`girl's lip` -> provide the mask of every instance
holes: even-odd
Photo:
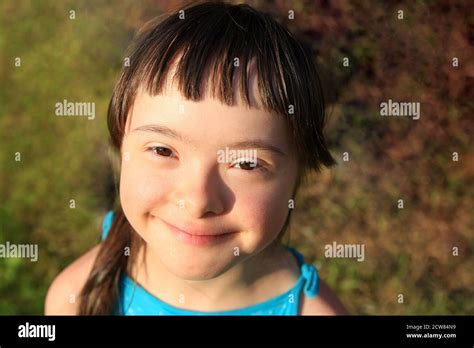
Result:
[[[189,244],[198,245],[211,245],[225,241],[234,236],[237,232],[232,232],[217,234],[192,234],[185,231],[161,219],[159,219],[174,233],[178,240],[182,241]]]
[[[192,236],[209,237],[214,237],[234,233],[234,232],[214,233],[209,233],[209,230],[205,229],[183,229],[171,224],[166,221],[162,219],[160,219],[161,221],[170,227],[174,229],[183,233],[185,233]]]

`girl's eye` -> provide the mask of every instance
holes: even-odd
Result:
[[[171,152],[173,151],[165,147],[159,146],[154,146],[148,149],[154,153],[154,154],[165,157],[172,157],[170,156],[174,153]]]
[[[255,161],[241,161],[236,163],[235,167],[239,169],[242,169],[246,171],[253,171],[254,169],[258,170],[262,168],[264,168]]]

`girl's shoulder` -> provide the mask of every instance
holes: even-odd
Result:
[[[88,277],[101,246],[101,243],[88,251],[77,259],[60,273],[56,277],[51,284],[48,290],[45,301],[45,315],[76,315],[79,307],[80,293]]]
[[[314,265],[305,262],[304,255],[300,253],[297,249],[290,247],[288,249],[297,259],[301,275],[305,280],[303,291],[299,294],[300,298],[298,309],[298,313],[301,315],[343,315],[348,313],[344,306],[336,295],[324,281],[319,277],[317,269]]]

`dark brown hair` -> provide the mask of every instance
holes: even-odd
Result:
[[[202,99],[204,82],[208,82],[212,96],[229,105],[234,105],[234,77],[238,77],[238,92],[243,101],[250,107],[249,88],[249,69],[251,62],[255,63],[259,93],[264,108],[284,118],[297,148],[299,167],[299,175],[294,189],[295,193],[309,170],[319,171],[322,165],[329,167],[336,163],[327,148],[323,134],[325,119],[325,105],[322,88],[311,50],[269,15],[258,11],[245,4],[234,5],[217,2],[206,2],[186,8],[171,15],[162,21],[152,21],[139,32],[128,51],[130,66],[124,66],[120,77],[115,86],[108,110],[108,126],[114,151],[120,154],[127,116],[130,111],[139,88],[143,88],[153,96],[162,93],[171,61],[178,57],[176,72],[172,78],[178,82],[178,89],[186,99],[196,101]],[[131,247],[130,255],[136,255],[136,251],[143,246],[143,241],[133,230],[120,207],[117,207],[110,231],[99,252],[90,275],[82,291],[79,314],[112,314],[118,296],[120,275],[131,269],[132,260],[124,252],[125,247]],[[290,224],[291,208],[284,226],[279,235],[279,240]],[[234,66],[235,58],[239,58],[239,67]]]

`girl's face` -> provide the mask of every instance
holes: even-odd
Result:
[[[182,279],[195,280],[212,279],[259,252],[275,240],[283,226],[289,211],[289,201],[292,197],[297,174],[297,163],[294,145],[290,141],[283,117],[270,114],[261,108],[256,97],[256,82],[251,85],[251,109],[239,101],[235,106],[228,106],[206,95],[198,102],[185,100],[174,86],[168,87],[165,93],[153,97],[141,90],[138,94],[128,118],[122,146],[120,193],[121,202],[125,215],[134,229],[147,242],[147,253],[151,253],[171,272]],[[251,166],[256,158],[256,167]]]

